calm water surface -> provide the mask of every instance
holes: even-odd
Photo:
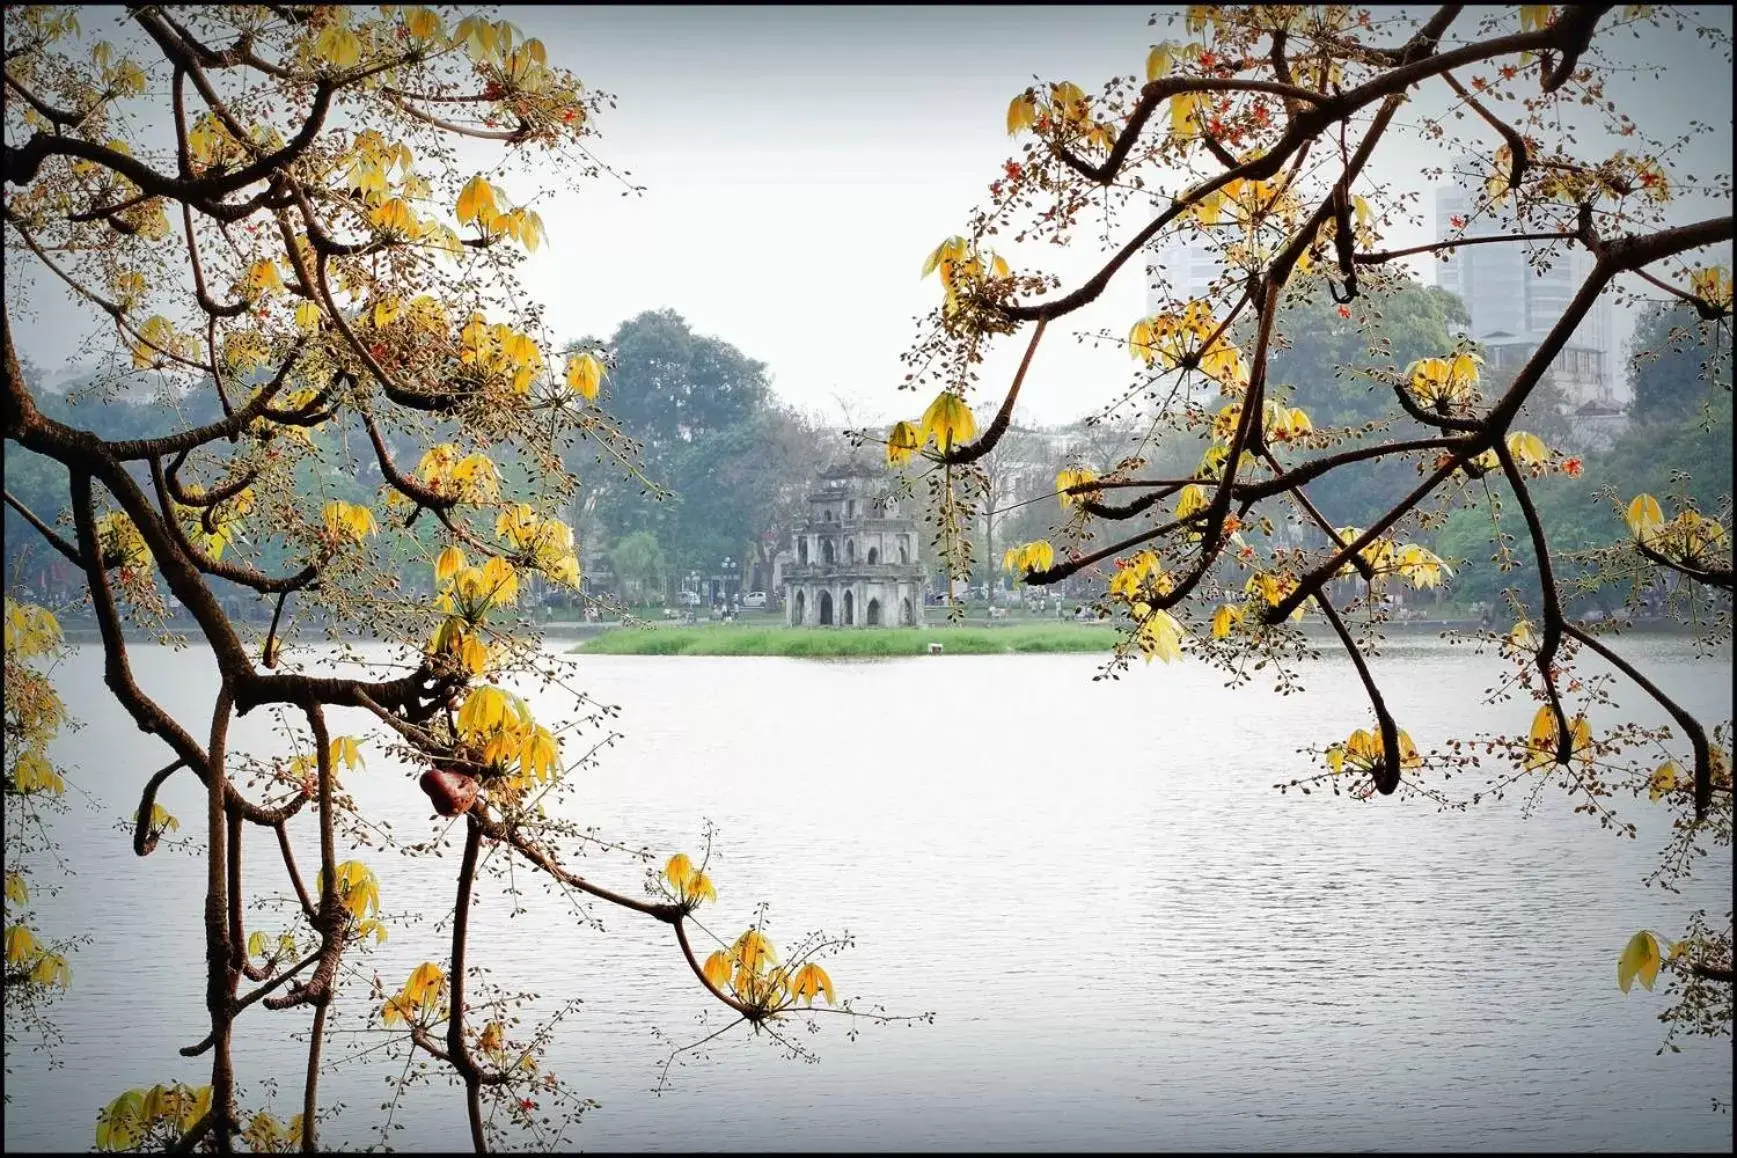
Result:
[[[585,1002],[557,1034],[548,1067],[599,1102],[567,1143],[592,1148],[1730,1149],[1733,1119],[1709,1105],[1732,1094],[1730,1042],[1693,1043],[1660,1058],[1662,995],[1618,992],[1614,960],[1634,929],[1676,930],[1694,907],[1729,908],[1730,852],[1708,858],[1680,897],[1641,886],[1664,837],[1645,804],[1618,803],[1642,825],[1635,842],[1606,833],[1553,790],[1528,815],[1517,797],[1452,814],[1425,804],[1277,794],[1271,786],[1307,768],[1296,749],[1338,739],[1366,720],[1348,665],[1324,661],[1307,669],[1308,694],[1281,698],[1263,686],[1231,693],[1201,665],[1156,666],[1094,684],[1095,656],[948,657],[862,663],[600,656],[580,658],[584,686],[621,709],[621,738],[562,807],[566,815],[636,847],[699,852],[703,817],[720,826],[712,866],[721,904],[701,911],[719,935],[734,936],[764,899],[780,946],[813,929],[850,930],[858,945],[828,964],[841,993],[903,1013],[936,1012],[934,1025],[869,1026],[852,1042],[842,1017],[797,1035],[821,1063],[794,1062],[741,1026],[673,1069],[668,1092],[651,1093],[669,1049],[720,1027],[663,925],[590,906],[607,931],[584,927],[573,902],[518,871],[523,911],[514,916],[500,876],[481,886],[472,951],[500,986]],[[91,800],[76,802],[64,830],[76,881],[39,911],[45,933],[90,932],[60,1012],[63,1069],[16,1058],[3,1137],[8,1148],[87,1148],[97,1107],[125,1088],[208,1075],[175,1050],[203,1035],[200,862],[165,848],[141,864],[110,821],[132,813],[141,781],[166,759],[105,699],[96,649],[84,646],[61,668],[72,711],[88,724],[60,745]],[[1479,704],[1501,667],[1430,638],[1394,642],[1378,664],[1400,721],[1424,748],[1466,731],[1523,727],[1529,706]],[[396,986],[418,960],[444,960],[454,861],[367,850],[387,911],[397,916],[390,941],[360,965]],[[298,1110],[306,1012],[246,1016],[235,1049],[248,1109]],[[379,1037],[338,1032],[322,1092],[346,1108],[321,1134],[325,1145],[371,1145],[399,1058],[359,1053]],[[1731,663],[1694,660],[1682,642],[1638,638],[1623,645],[1695,711],[1724,719],[1732,699]],[[135,648],[136,672],[198,735],[216,681],[199,653]],[[372,745],[366,771],[345,776],[359,803],[408,841],[431,832],[425,797]],[[409,1150],[464,1145],[462,1098],[438,1080],[406,1098],[390,1143]],[[645,870],[622,856],[592,852],[578,867],[600,881],[637,892]],[[250,898],[283,891],[268,844],[250,841]],[[197,830],[203,796],[181,775],[162,802]],[[231,745],[282,746],[265,717],[241,720]],[[334,734],[363,729],[361,716],[338,713]],[[1634,719],[1662,718],[1625,690]],[[284,928],[274,912],[255,912],[258,928]]]

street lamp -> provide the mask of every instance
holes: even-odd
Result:
[[[732,568],[734,561],[731,556],[726,555],[721,562],[721,581],[723,588],[724,601],[727,608],[729,604],[730,594],[729,586]]]

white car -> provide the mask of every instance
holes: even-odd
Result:
[[[742,596],[741,605],[745,608],[753,608],[758,609],[766,607],[768,599],[767,593],[763,591],[752,591]]]

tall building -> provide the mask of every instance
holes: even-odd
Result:
[[[1558,242],[1546,269],[1541,262],[1550,243],[1515,242],[1465,246],[1437,259],[1437,285],[1461,297],[1470,318],[1467,336],[1483,348],[1487,373],[1495,384],[1519,371],[1560,318],[1592,268],[1592,259],[1581,246]],[[1613,381],[1609,300],[1600,298],[1550,366],[1548,377],[1562,392],[1565,410],[1595,420],[1622,412]],[[1439,186],[1436,195],[1436,236],[1491,237],[1518,231],[1511,217],[1484,209],[1475,219],[1473,197],[1460,185]],[[1462,163],[1462,171],[1473,167],[1470,161]]]
[[[1152,315],[1177,302],[1207,297],[1215,279],[1224,276],[1223,254],[1197,233],[1190,231],[1185,233],[1173,233],[1147,249],[1147,313]]]

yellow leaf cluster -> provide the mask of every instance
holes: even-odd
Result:
[[[258,1153],[290,1153],[299,1151],[303,1141],[303,1118],[301,1113],[293,1114],[287,1124],[281,1123],[269,1112],[262,1111],[253,1115],[248,1124],[241,1132],[241,1137],[252,1151]]]
[[[1025,574],[1047,570],[1054,565],[1054,549],[1048,541],[1039,540],[1010,548],[1005,552],[1002,562],[1002,569],[1013,574]]]
[[[1479,380],[1479,367],[1483,360],[1473,352],[1463,351],[1444,358],[1433,357],[1416,360],[1406,370],[1412,392],[1422,404],[1444,409],[1451,404],[1465,404]]]
[[[1069,493],[1069,488],[1096,481],[1097,475],[1087,468],[1067,468],[1058,472],[1056,478],[1056,487],[1061,508],[1066,508],[1097,497],[1098,492],[1094,490]]]
[[[598,396],[605,371],[601,361],[594,353],[585,352],[569,356],[565,369],[565,380],[569,388],[589,402],[594,402]]]
[[[987,274],[1001,279],[1010,276],[1010,269],[1005,260],[989,251],[979,252],[973,244],[959,236],[952,236],[943,241],[925,260],[921,276],[925,277],[937,272],[945,292],[945,312],[949,317],[959,310],[961,293],[982,282]]]
[[[462,365],[475,368],[491,379],[499,378],[504,381],[515,394],[525,395],[544,368],[544,359],[534,339],[504,324],[488,324],[481,313],[473,313],[460,332],[458,357]]]
[[[347,19],[332,19],[320,32],[314,41],[313,50],[317,57],[341,70],[352,68],[361,60],[363,53],[363,42],[354,30],[348,27]]]
[[[60,646],[63,636],[57,619],[50,611],[37,605],[13,600],[10,596],[4,598],[4,649],[8,658],[27,659],[50,654]]]
[[[1277,606],[1297,588],[1298,582],[1296,576],[1287,571],[1255,571],[1245,582],[1245,593],[1259,600],[1266,606]],[[1292,615],[1292,619],[1300,619],[1303,608],[1299,607]]]
[[[1379,767],[1385,767],[1385,755],[1378,730],[1357,729],[1343,742],[1330,746],[1325,753],[1326,761],[1334,773],[1341,773],[1347,768],[1357,772],[1369,772]],[[1422,765],[1422,758],[1408,733],[1403,729],[1396,729],[1401,768],[1414,768]]]
[[[828,1004],[836,1004],[835,991],[830,978],[820,966],[809,961],[798,968],[791,981],[791,996],[793,1000],[802,1000],[811,1006],[816,996],[823,995]]]
[[[1696,267],[1690,271],[1691,292],[1698,298],[1719,310],[1730,311],[1733,303],[1733,281],[1729,268],[1724,266]]]
[[[1629,993],[1634,980],[1638,978],[1648,991],[1652,989],[1662,962],[1662,958],[1658,942],[1651,932],[1644,930],[1632,935],[1619,957],[1617,973],[1619,987],[1624,994]]]
[[[469,746],[479,751],[483,762],[503,771],[515,766],[515,773],[501,784],[509,791],[520,791],[534,784],[549,782],[559,769],[559,742],[547,729],[536,723],[528,707],[520,697],[499,687],[486,685],[470,690],[456,718],[460,734]]]
[[[949,391],[944,391],[933,400],[922,417],[919,433],[920,445],[925,445],[932,439],[943,453],[970,442],[976,435],[976,421],[969,407],[961,396]]]
[[[1646,543],[1656,536],[1665,521],[1661,507],[1657,500],[1649,494],[1643,493],[1636,496],[1627,507],[1626,521],[1631,533],[1639,542]]]
[[[580,569],[573,532],[567,524],[558,519],[540,517],[528,503],[507,504],[497,517],[496,534],[518,551],[530,556],[535,567],[549,577],[576,588],[580,585]]]
[[[1133,601],[1148,587],[1160,595],[1168,594],[1173,586],[1173,582],[1156,554],[1148,550],[1136,552],[1131,558],[1119,562],[1116,570],[1108,582],[1107,591],[1111,596]]]
[[[1674,760],[1666,760],[1658,766],[1649,778],[1649,800],[1655,802],[1665,795],[1677,789],[1682,781],[1681,771]]]
[[[685,853],[676,853],[667,862],[663,876],[676,894],[680,902],[691,909],[704,900],[717,901],[715,888],[707,875],[692,863]]]
[[[1506,444],[1517,465],[1533,474],[1539,474],[1548,468],[1552,457],[1552,452],[1538,436],[1524,431],[1511,431],[1506,438]]]
[[[772,942],[757,929],[751,928],[742,933],[729,948],[719,950],[710,955],[701,971],[709,984],[719,990],[732,992],[739,1001],[756,1008],[769,1011],[784,1007],[797,999],[793,989],[793,979],[785,969],[779,966]],[[810,1003],[815,994],[824,992],[832,1000],[831,980],[816,966],[817,973],[805,976],[804,985]]]
[[[434,963],[425,961],[414,968],[401,989],[386,1002],[381,1011],[382,1020],[387,1027],[399,1023],[420,1024],[437,1014],[443,997],[446,979],[444,972]]]
[[[1179,312],[1163,312],[1136,322],[1129,332],[1128,344],[1131,356],[1149,365],[1158,360],[1167,370],[1182,365],[1195,367],[1218,383],[1226,394],[1236,393],[1247,384],[1247,372],[1239,351],[1222,335],[1212,340],[1219,327],[1209,301],[1193,298]]]
[[[1153,608],[1144,603],[1134,603],[1131,610],[1135,618],[1135,643],[1148,663],[1155,657],[1167,663],[1180,657],[1182,652],[1182,639],[1186,632],[1180,623],[1166,611]]]
[[[1535,715],[1529,731],[1523,767],[1529,770],[1545,769],[1556,763],[1559,738],[1556,713],[1548,703],[1540,707]],[[1570,745],[1569,756],[1586,764],[1592,763],[1595,754],[1589,721],[1584,714],[1576,714],[1569,722]]]
[[[900,465],[908,461],[921,444],[918,428],[908,421],[900,420],[894,424],[889,433],[886,445],[887,462],[892,465]]]
[[[360,544],[367,536],[377,533],[378,528],[371,509],[366,506],[351,504],[342,500],[335,500],[324,505],[322,515],[326,530],[335,538],[346,538]]]
[[[329,744],[329,761],[335,767],[341,765],[348,770],[357,770],[366,767],[360,753],[361,740],[353,736],[340,736],[332,739]]]
[[[162,367],[172,360],[198,362],[202,353],[202,345],[196,338],[178,333],[168,319],[160,315],[154,315],[139,326],[138,339],[132,349],[132,364],[134,369],[149,369]]]
[[[204,1118],[211,1108],[212,1094],[210,1085],[195,1087],[177,1083],[170,1085],[155,1084],[147,1090],[139,1089],[128,1090],[99,1111],[95,1133],[95,1145],[98,1150],[113,1151],[135,1149],[159,1132],[167,1131],[169,1136],[158,1138],[159,1143],[176,1140]]]
[[[499,474],[491,459],[480,452],[461,456],[457,447],[450,443],[440,443],[429,448],[418,462],[417,479],[425,486],[444,496],[455,497],[463,503],[480,504],[494,501],[499,492]]]
[[[334,877],[336,894],[342,907],[357,920],[379,913],[378,883],[373,873],[361,861],[349,860],[336,865]],[[316,891],[324,893],[323,869],[316,877]]]

